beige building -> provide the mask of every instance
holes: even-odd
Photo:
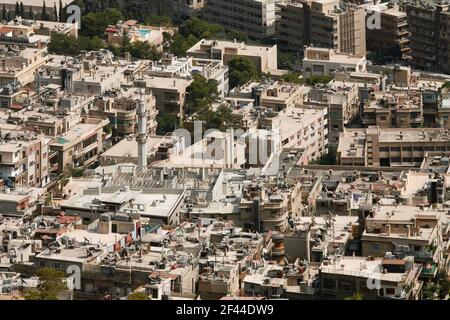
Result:
[[[24,131],[17,131],[1,130],[0,141],[0,179],[10,180],[13,185],[29,187],[45,187],[50,181],[49,173],[53,170],[49,167],[49,144],[50,140],[45,138],[43,135],[38,135]]]
[[[421,298],[421,290],[424,282],[418,280],[422,270],[422,265],[414,263],[411,257],[403,259],[387,259],[368,257],[357,257],[339,256],[329,260],[324,260],[321,264],[319,269],[320,287],[320,299],[344,299],[351,296],[357,292],[361,294],[364,300],[417,300]],[[367,286],[375,279],[379,281],[379,289],[374,283],[374,289]]]
[[[409,94],[406,92],[394,92],[377,92],[371,93],[363,108],[363,113],[362,117],[363,125],[368,126],[375,125],[381,128],[415,128],[423,126],[422,100],[422,96],[420,92],[412,92]]]
[[[308,92],[308,100],[303,103],[306,105],[320,107],[327,109],[328,118],[327,127],[329,131],[329,144],[335,146],[339,143],[339,134],[356,120],[359,113],[359,87],[357,83],[352,82],[332,80],[331,82],[326,85],[313,88]]]
[[[406,60],[411,60],[411,53],[407,17],[406,12],[402,11],[399,5],[388,2],[367,7],[366,22],[367,20],[366,30],[367,49],[372,51],[383,50],[388,50],[398,48],[401,54],[401,59]],[[372,17],[379,17],[375,15],[379,15],[380,26],[374,25],[371,24]]]
[[[40,49],[36,48],[30,48],[18,49],[7,46],[0,49],[0,85],[11,83],[13,83],[19,86],[24,86],[34,82],[35,80],[35,75],[38,69],[44,65],[47,60],[47,49],[43,48]]]
[[[275,36],[277,15],[276,14],[276,4],[282,0],[208,0],[205,9],[204,17],[208,22],[222,25],[226,30],[230,30],[240,32],[254,38],[261,39]]]
[[[85,168],[92,164],[97,160],[98,156],[103,150],[103,128],[110,123],[108,119],[103,120],[99,119],[89,118],[90,119],[83,118],[82,122],[72,127],[66,132],[55,139],[51,144],[51,148],[52,152],[58,152],[58,155],[51,160],[52,166],[57,165],[59,173],[70,167],[77,168]]]
[[[450,151],[450,141],[447,129],[433,128],[388,128],[370,127],[366,129],[347,129],[340,135],[337,153],[338,162],[342,165],[359,166],[420,166],[427,152],[438,151]]]
[[[304,80],[314,76],[328,76],[332,74],[332,72],[340,70],[345,70],[349,72],[366,72],[367,62],[364,56],[341,53],[333,49],[312,47],[306,47],[304,53],[303,63],[304,75]]]
[[[96,118],[109,119],[109,126],[114,137],[123,137],[128,135],[137,133],[137,116],[136,112],[140,96],[138,92],[134,91],[118,91],[98,97],[95,100],[89,108],[89,115]],[[156,126],[157,128],[156,117],[158,113],[155,98],[150,94],[145,94],[144,98],[145,100],[147,111],[147,125],[146,132],[150,135],[156,134]]]
[[[140,79],[136,79],[133,84],[135,87],[144,88],[146,93],[150,93],[154,96],[156,107],[159,112],[166,112],[174,114],[181,118],[184,116],[186,101],[186,91],[193,79],[159,77],[151,76],[147,76]]]
[[[208,40],[202,39],[187,51],[186,54],[195,58],[204,59],[222,60],[225,65],[235,56],[246,56],[252,60],[258,72],[268,73],[272,71],[276,71],[278,69],[277,62],[277,45],[271,46],[265,46],[249,45],[243,42],[238,42],[215,40]]]
[[[288,108],[303,104],[304,94],[304,87],[300,85],[280,82],[277,82],[264,88],[259,98],[259,102],[262,107],[269,108],[275,111],[281,111]]]
[[[327,153],[328,137],[328,131],[327,126],[328,120],[326,108],[290,107],[278,112],[274,112],[270,110],[265,111],[261,111],[261,115],[259,119],[259,127],[269,130],[279,129],[281,137],[281,146],[284,148],[296,148],[303,149],[303,160],[301,164],[307,164],[311,161],[319,159],[322,155]]]
[[[293,0],[289,3],[282,7],[279,36],[281,42],[280,45],[286,49],[297,52],[301,54],[305,45],[313,45],[319,47],[329,48],[338,50],[343,53],[347,53],[357,55],[366,55],[365,9],[356,5],[337,0]]]

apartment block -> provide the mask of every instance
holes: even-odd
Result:
[[[250,45],[243,42],[239,42],[214,40],[208,40],[202,39],[187,51],[186,54],[195,58],[202,59],[222,60],[223,64],[227,65],[232,58],[236,56],[247,56],[254,64],[258,72],[267,73],[278,69],[277,62],[277,45],[269,46]]]
[[[410,33],[410,42],[412,59],[411,63],[413,67],[420,69],[436,72],[441,72],[446,73],[450,72],[449,53],[449,42],[447,32],[450,23],[449,4],[445,2],[440,2],[428,0],[426,1],[409,1],[402,5],[407,15],[408,29]]]
[[[401,59],[407,61],[411,59],[411,52],[408,27],[407,14],[401,10],[400,5],[389,2],[368,6],[366,10],[366,37],[367,49],[371,51],[394,52],[392,50],[400,50]],[[376,20],[373,18],[379,18],[380,26],[376,25]]]
[[[97,97],[89,107],[89,116],[97,118],[108,119],[111,130],[112,136],[118,138],[137,133],[137,114],[138,100],[140,99],[140,95],[138,91],[121,91],[111,91],[104,94],[103,96]],[[150,94],[145,94],[144,97],[147,110],[146,132],[150,135],[156,134],[156,126],[157,128],[156,117],[158,113],[155,98]]]
[[[50,140],[41,135],[24,131],[6,130],[2,129],[0,137],[0,179],[8,180],[7,184],[11,186],[40,187],[46,186],[50,181],[49,152],[50,154],[49,145]]]
[[[338,162],[342,165],[359,166],[420,166],[425,156],[426,152],[435,151],[450,151],[450,143],[447,129],[439,128],[388,128],[370,127],[366,129],[347,129],[340,134],[339,143],[337,151]]]
[[[35,74],[47,61],[47,48],[19,48],[11,46],[5,46],[0,49],[0,85],[3,85],[13,83],[20,86],[24,86],[33,83],[35,80]]]
[[[260,39],[269,38],[275,36],[276,30],[276,4],[281,0],[208,0],[205,9],[204,17],[208,22],[222,25],[225,29],[244,33],[253,38]]]
[[[58,166],[57,170],[59,174],[68,168],[85,168],[91,165],[97,160],[99,155],[103,150],[103,128],[108,125],[109,120],[107,119],[84,118],[81,123],[73,126],[63,134],[54,139],[50,146],[52,152],[56,152],[59,154],[51,160],[51,164]]]
[[[345,70],[349,72],[365,72],[367,69],[367,62],[364,56],[360,55],[357,55],[341,53],[333,49],[313,47],[305,47],[303,62],[303,67],[304,71],[303,75],[305,79],[315,76],[329,76],[335,71]]]
[[[351,296],[356,292],[360,293],[365,300],[419,300],[423,282],[419,280],[419,276],[422,269],[421,265],[415,263],[410,256],[403,259],[396,259],[365,257],[356,257],[338,256],[330,260],[324,260],[319,268],[320,280],[320,299],[344,299]],[[379,288],[371,287],[367,285],[373,279],[379,279],[380,284]]]
[[[336,146],[339,141],[339,134],[356,120],[359,113],[359,87],[357,83],[352,82],[331,80],[331,82],[325,85],[312,88],[308,93],[308,100],[304,102],[305,105],[325,108],[328,112],[327,113],[328,121],[327,125],[330,145]]]
[[[294,0],[282,7],[281,14],[280,28],[279,32],[280,44],[283,48],[302,54],[304,46],[313,45],[319,47],[335,49],[343,53],[358,55],[366,55],[366,47],[365,12],[363,7],[338,0],[319,0],[315,1],[307,0]]]
[[[406,256],[413,256],[415,263],[420,263],[423,267],[421,276],[427,278],[434,278],[443,261],[442,242],[442,236],[441,213],[429,210],[424,210],[418,207],[405,205],[393,206],[388,205],[374,208],[366,219],[365,226],[365,230],[362,236],[362,252],[363,256],[367,256],[384,257],[386,252],[390,252],[395,258],[402,258]]]
[[[373,126],[375,125],[381,128],[417,128],[423,126],[422,96],[420,92],[412,92],[409,94],[405,92],[378,92],[374,93],[371,93],[364,106],[362,117],[363,126]]]

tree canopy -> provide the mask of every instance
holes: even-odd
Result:
[[[190,115],[199,111],[205,107],[209,105],[217,98],[218,94],[218,84],[216,80],[211,79],[207,79],[199,74],[194,74],[193,81],[187,89],[187,102],[186,114]]]
[[[143,292],[133,292],[128,296],[128,300],[151,300],[147,294]]]
[[[82,17],[82,25],[81,34],[84,36],[93,37],[97,36],[102,37],[108,25],[115,25],[119,21],[124,19],[123,15],[118,9],[114,8],[109,8],[105,10],[97,13],[92,12],[87,14]]]
[[[39,283],[36,289],[30,289],[25,292],[25,299],[30,300],[57,300],[57,295],[61,292],[67,289],[67,285],[63,282],[64,278],[64,272],[60,271],[50,268],[43,268],[37,271],[37,275],[39,279]]]
[[[236,56],[228,62],[229,72],[229,79],[230,89],[235,87],[240,86],[253,79],[255,79],[259,76],[255,66],[252,61],[248,57],[244,56]]]

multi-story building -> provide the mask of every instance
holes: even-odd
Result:
[[[109,124],[109,120],[107,119],[84,118],[82,122],[73,126],[63,134],[54,139],[54,140],[51,144],[51,152],[58,152],[57,156],[51,159],[51,164],[58,166],[58,172],[62,172],[70,167],[75,168],[85,168],[93,164],[98,158],[103,149],[103,128]]]
[[[154,96],[156,107],[159,112],[165,112],[172,113],[183,119],[185,111],[186,99],[186,90],[192,82],[192,79],[178,78],[171,78],[147,76],[134,80],[133,86],[140,88],[144,88],[146,93],[150,93]]]
[[[26,131],[19,131],[1,130],[0,155],[0,179],[9,180],[8,184],[13,186],[42,187],[47,185],[50,181],[49,152],[50,154],[49,145],[50,140],[41,135],[37,135]]]
[[[281,0],[208,0],[206,4],[204,16],[207,21],[211,23],[217,23],[221,25],[227,30],[241,32],[253,38],[260,39],[269,38],[275,36],[276,30],[276,4]]]
[[[412,0],[402,4],[407,15],[408,30],[410,33],[410,41],[412,61],[411,62],[415,68],[438,72],[444,72],[448,73],[450,71],[449,54],[449,43],[447,31],[450,21],[449,9],[450,5],[446,2],[442,1],[420,1]]]
[[[360,55],[347,54],[341,53],[333,49],[312,47],[306,47],[304,52],[303,65],[304,70],[303,74],[304,80],[314,76],[330,76],[334,71],[345,70],[349,72],[365,72],[367,69],[367,62],[364,56]]]
[[[330,260],[324,260],[319,268],[320,288],[320,299],[343,299],[351,296],[356,292],[360,293],[365,300],[384,300],[388,299],[401,300],[417,300],[421,297],[420,293],[424,282],[418,280],[422,267],[420,264],[415,264],[411,257],[403,259],[388,259],[369,257],[355,257],[339,256]]]
[[[277,82],[271,85],[262,87],[262,91],[259,97],[259,103],[261,107],[273,109],[271,110],[275,111],[280,111],[303,104],[304,94],[304,86],[289,83]]]
[[[409,37],[408,24],[406,12],[401,11],[399,5],[389,2],[368,6],[366,12],[366,33],[367,49],[371,51],[394,52],[395,50],[399,50],[402,60],[411,60],[411,49],[409,45],[410,42]],[[379,25],[377,25],[378,21],[375,20],[379,18]]]
[[[337,146],[339,139],[339,134],[356,120],[359,113],[359,88],[358,84],[351,82],[332,80],[329,84],[311,89],[308,94],[308,100],[303,104],[318,107],[322,107],[328,110],[328,121],[329,139],[330,145]]]
[[[258,72],[267,73],[278,70],[277,61],[277,45],[269,46],[249,45],[243,42],[238,42],[215,40],[208,40],[202,39],[187,51],[186,54],[195,58],[202,59],[222,60],[223,64],[227,65],[230,60],[236,56],[247,56],[254,64]]]
[[[399,258],[406,256],[413,256],[415,262],[423,264],[422,276],[433,278],[443,262],[442,241],[442,222],[441,213],[432,211],[426,211],[418,207],[406,205],[401,205],[397,206],[383,206],[375,208],[366,218],[365,225],[365,230],[362,236],[362,252],[363,256],[367,256],[384,257],[387,251]]]
[[[286,49],[303,54],[303,46],[312,45],[325,48],[336,49],[343,53],[347,53],[357,55],[366,55],[365,9],[356,5],[343,2],[339,0],[294,0],[282,7],[279,35],[280,41],[280,45]]]
[[[370,94],[370,95],[364,106],[362,117],[363,126],[371,126],[375,125],[381,128],[415,128],[423,126],[422,100],[422,96],[420,92],[412,92],[408,94],[405,92],[378,92]]]
[[[25,48],[19,49],[11,46],[7,46],[0,49],[0,85],[12,83],[19,86],[24,86],[33,83],[35,80],[35,75],[38,69],[44,65],[47,60],[47,48]]]
[[[450,141],[447,129],[439,128],[388,128],[370,127],[366,129],[346,129],[340,134],[337,155],[339,164],[343,165],[364,166],[420,166],[426,153],[432,151],[446,151],[450,150]]]
[[[269,130],[279,129],[281,137],[281,146],[284,148],[299,148],[304,150],[304,164],[317,159],[328,152],[328,133],[327,124],[328,120],[326,108],[305,108],[290,107],[278,112],[274,112],[270,110],[261,110],[261,115],[259,119],[259,127]]]
[[[137,133],[137,116],[136,112],[140,96],[138,92],[134,91],[113,91],[96,98],[89,109],[89,116],[105,119],[109,119],[109,127],[111,128],[113,137],[123,137],[128,135]],[[150,135],[156,134],[156,128],[157,126],[156,119],[157,112],[155,98],[150,94],[145,94],[144,97],[147,111],[146,132]]]

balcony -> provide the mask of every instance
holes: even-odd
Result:
[[[420,276],[424,278],[434,278],[436,275],[438,270],[437,265],[433,262],[434,263],[430,263],[423,266]]]

